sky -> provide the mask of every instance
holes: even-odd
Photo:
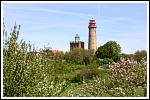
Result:
[[[89,31],[88,27],[90,18],[94,18],[97,26],[96,30],[97,42],[97,47],[104,45],[107,41],[116,41],[121,47],[121,53],[132,54],[139,50],[148,50],[148,46],[147,44],[148,39],[147,28],[149,24],[147,20],[147,3],[133,3],[127,2],[129,3],[124,3],[106,2],[108,3],[100,2],[81,2],[83,3],[77,2],[73,3],[63,2],[53,3],[55,2],[47,2],[43,3],[35,2],[29,3],[31,2],[25,3],[27,2],[20,3],[5,2],[3,5],[3,12],[2,12],[4,20],[5,25],[5,29],[9,34],[13,28],[15,24],[15,20],[18,26],[21,25],[19,37],[19,42],[22,38],[27,42],[35,45],[37,51],[45,45],[52,47],[52,49],[60,50],[65,52],[70,50],[70,41],[74,41],[76,34],[80,35],[80,40],[85,43],[85,49],[88,49],[88,39]]]

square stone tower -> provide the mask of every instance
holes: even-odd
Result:
[[[79,38],[78,34],[76,34],[75,39],[75,41],[70,41],[70,50],[74,49],[75,48],[83,48],[84,50],[84,42],[80,41],[80,36]]]

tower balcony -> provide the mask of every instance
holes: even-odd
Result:
[[[97,26],[95,24],[94,26],[90,25],[89,24],[88,28],[97,28]]]

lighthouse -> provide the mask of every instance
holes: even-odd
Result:
[[[94,19],[93,18],[89,20],[89,24],[88,29],[89,27],[89,33],[88,46],[88,50],[93,49],[95,53],[97,49],[97,45],[96,34],[96,29],[97,27]]]

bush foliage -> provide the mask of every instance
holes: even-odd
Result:
[[[46,96],[59,96],[63,89],[67,87],[67,85],[65,80],[55,81],[52,76],[54,73],[54,68],[53,63],[46,55],[45,57],[45,53],[41,52],[38,55],[36,54],[34,46],[30,45],[30,43],[28,44],[24,41],[23,40],[19,43],[17,42],[19,33],[19,29],[17,32],[17,26],[15,25],[13,30],[10,34],[10,37],[7,37],[7,32],[3,31],[4,36],[3,53],[3,96],[10,97],[21,97],[25,96],[27,97]],[[30,50],[29,51],[29,52],[26,51]]]

